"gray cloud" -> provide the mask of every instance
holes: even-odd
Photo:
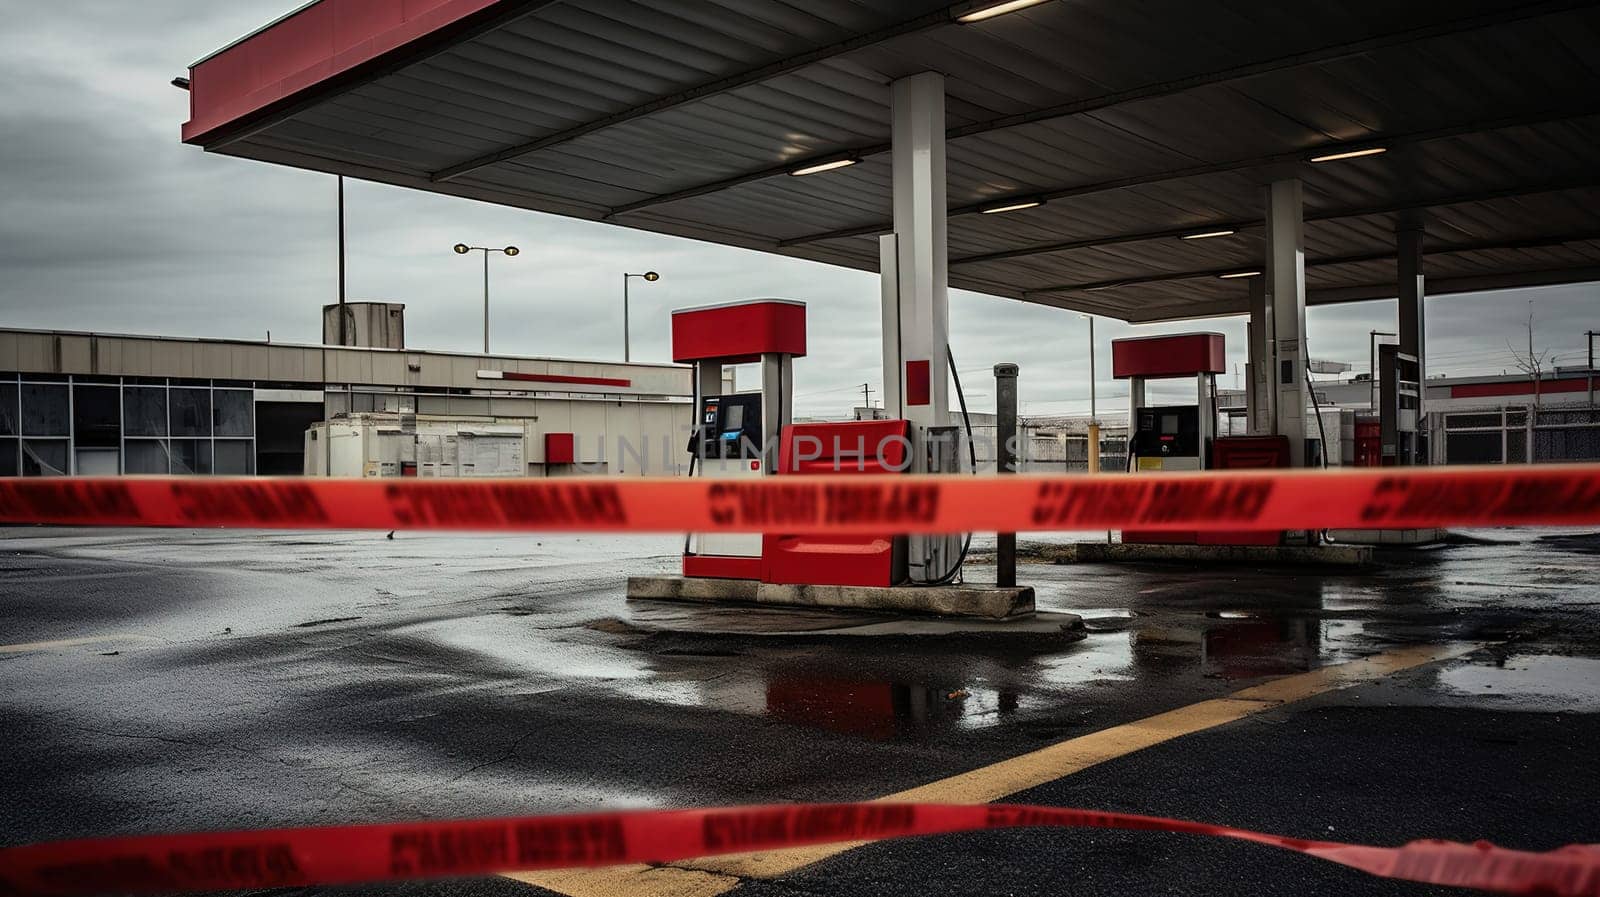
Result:
[[[0,45],[0,247],[0,325],[254,338],[315,342],[319,337],[318,307],[335,297],[334,180],[327,176],[205,154],[177,140],[188,98],[167,84],[189,62],[284,12],[291,0],[211,4],[185,0],[152,0],[136,4],[100,0],[32,5],[10,12]],[[500,352],[597,358],[621,358],[621,272],[659,270],[661,282],[632,285],[634,359],[668,361],[668,315],[672,308],[750,296],[785,296],[810,302],[811,356],[797,368],[797,410],[803,414],[840,414],[859,399],[862,381],[881,397],[877,278],[862,272],[365,183],[349,183],[349,295],[407,302],[409,339],[417,346],[474,351],[481,341],[480,261],[450,253],[453,242],[520,246],[522,256],[492,259],[493,348]],[[1029,414],[1088,411],[1085,322],[1073,313],[957,291],[951,297],[952,346],[975,409],[993,406],[991,365],[1004,360],[1022,365],[1022,401]],[[1587,285],[1431,300],[1428,324],[1433,373],[1495,373],[1512,367],[1506,339],[1524,340],[1528,298],[1535,299],[1539,346],[1577,364],[1584,330],[1600,327],[1600,286]],[[1393,330],[1393,302],[1314,308],[1308,313],[1312,354],[1365,367],[1369,329]],[[1108,338],[1205,328],[1227,334],[1230,364],[1244,362],[1244,322],[1236,318],[1141,327],[1101,320],[1098,390],[1101,410],[1123,408],[1122,385],[1110,380]],[[1179,383],[1156,394],[1177,400],[1189,387]]]

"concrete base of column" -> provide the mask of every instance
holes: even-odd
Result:
[[[1187,564],[1225,564],[1358,567],[1371,563],[1374,549],[1365,545],[1277,546],[1224,546],[1184,544],[1084,542],[1075,544],[1039,546],[1039,559],[1059,564],[1139,562],[1179,562]]]
[[[882,613],[1007,620],[1024,619],[1034,614],[1034,590],[1029,587],[910,586],[882,587],[795,585],[763,583],[745,580],[694,578],[662,575],[658,576],[633,576],[628,579],[627,596],[630,600],[664,600],[745,603],[778,606],[858,610]]]
[[[1330,538],[1338,542],[1355,545],[1388,546],[1419,546],[1443,543],[1449,535],[1448,531],[1441,529],[1406,529],[1404,530],[1330,530],[1328,534]]]

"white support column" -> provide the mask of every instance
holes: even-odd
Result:
[[[920,455],[920,430],[950,424],[947,364],[948,338],[947,232],[944,75],[926,72],[897,80],[891,85],[893,198],[899,333],[898,396],[904,417],[911,421]]]
[[[1302,184],[1298,179],[1274,181],[1267,189],[1266,235],[1267,239],[1265,281],[1272,317],[1274,352],[1272,376],[1277,434],[1289,437],[1291,467],[1302,467],[1306,465],[1307,405],[1305,370],[1307,365]]]
[[[882,319],[881,323],[883,370],[883,393],[886,418],[901,419],[905,418],[901,374],[903,362],[900,331],[900,286],[898,272],[898,237],[891,233],[880,236],[880,278]]]
[[[893,237],[883,241],[884,348],[886,408],[898,404],[902,417],[910,422],[913,472],[928,472],[929,428],[949,426],[947,221],[944,76],[935,72],[922,72],[891,83],[892,119]],[[934,582],[955,572],[951,567],[958,562],[959,536],[910,536],[907,545],[907,576],[914,582]],[[886,255],[893,249],[892,266]]]
[[[1248,428],[1250,435],[1269,435],[1275,432],[1273,379],[1275,367],[1273,356],[1272,306],[1267,299],[1266,276],[1247,278],[1249,293],[1249,321],[1247,325],[1247,372],[1246,393]]]
[[[772,474],[779,464],[782,427],[792,424],[792,408],[786,399],[792,396],[792,357],[785,354],[765,353],[761,361],[762,382],[763,434],[762,450],[764,462],[763,473]]]

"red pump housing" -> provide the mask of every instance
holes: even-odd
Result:
[[[796,534],[765,534],[762,551],[762,580],[767,583],[887,587],[895,584],[904,565],[904,539],[888,532],[878,535]],[[905,419],[794,424],[783,427],[778,475],[834,475],[847,476],[903,472],[908,467],[909,429]]]

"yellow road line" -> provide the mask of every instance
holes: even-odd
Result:
[[[633,897],[638,894],[647,897],[716,897],[741,884],[740,879],[727,875],[668,866],[628,865],[588,870],[561,870],[525,873],[510,873],[506,877],[572,897]]]
[[[152,641],[151,637],[129,634],[114,634],[108,635],[82,637],[48,641],[41,641],[0,646],[0,654],[20,653],[96,644],[115,641]]]
[[[1051,782],[1087,768],[1159,744],[1324,693],[1372,681],[1408,669],[1465,655],[1484,646],[1468,644],[1445,646],[1413,646],[1266,682],[1218,699],[1212,699],[1077,737],[1023,755],[877,799],[886,802],[988,803]],[[868,842],[855,842],[776,851],[720,856],[663,867],[634,866],[588,871],[515,875],[516,879],[574,897],[715,897],[737,886],[742,879],[779,877]]]

